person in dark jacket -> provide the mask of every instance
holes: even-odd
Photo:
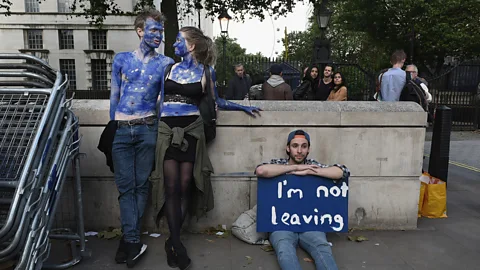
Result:
[[[271,66],[270,71],[271,77],[263,84],[262,89],[265,100],[292,100],[293,96],[292,91],[290,85],[287,84],[282,77],[283,67],[279,64],[275,64]]]
[[[315,85],[318,84],[318,67],[314,66],[313,66],[306,69],[302,82],[293,92],[293,96],[294,100],[315,100]]]
[[[252,82],[253,81],[252,85],[250,88],[248,98],[250,100],[263,100],[264,98],[263,92],[262,90],[262,86],[265,81],[264,76],[263,74],[255,74],[251,77],[253,78]]]
[[[238,64],[234,66],[235,75],[230,79],[225,95],[225,99],[230,100],[242,100],[247,97],[252,83],[249,75],[245,73],[245,70],[242,64]]]

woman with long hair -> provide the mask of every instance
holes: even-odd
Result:
[[[318,76],[319,72],[318,67],[314,66],[310,67],[307,67],[304,71],[304,75],[302,79],[302,83],[293,91],[293,96],[294,100],[315,100],[315,94],[316,86],[318,83]]]
[[[213,168],[208,157],[206,143],[215,137],[216,106],[226,110],[241,110],[254,117],[261,109],[254,107],[244,106],[219,98],[215,85],[215,70],[211,67],[215,62],[215,49],[213,41],[197,28],[193,27],[183,27],[178,34],[174,45],[176,55],[182,57],[182,61],[165,70],[164,101],[160,100],[161,121],[159,122],[156,152],[155,169],[151,176],[152,188],[152,200],[154,211],[159,214],[157,220],[164,212],[167,218],[170,235],[165,244],[168,266],[186,269],[192,264],[185,247],[181,242],[180,235],[182,225],[188,213],[199,218],[213,208],[213,193],[210,178]]]
[[[327,101],[346,101],[347,99],[347,89],[345,79],[341,72],[335,72],[333,78],[334,83],[334,87],[331,91],[327,99]]]

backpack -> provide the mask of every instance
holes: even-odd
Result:
[[[206,142],[207,143],[211,142],[216,136],[216,107],[215,98],[212,92],[211,85],[211,74],[209,66],[204,65],[206,80],[207,81],[206,86],[206,94],[202,96],[202,97],[198,105],[199,111],[204,123],[204,131]],[[172,68],[173,64],[171,64],[166,67],[164,74],[164,81],[165,81]]]
[[[401,93],[400,97],[400,101],[410,101],[414,102],[418,104],[423,108],[426,113],[427,111],[427,118],[428,122],[432,122],[430,121],[433,120],[433,116],[431,114],[429,110],[427,98],[424,90],[417,84],[412,80],[407,80],[407,81]]]
[[[376,87],[374,95],[374,100],[381,101],[382,101],[381,92],[381,85],[384,73],[387,71],[388,71],[388,69],[384,69],[380,71],[379,76],[376,77]]]
[[[202,97],[198,106],[199,108],[200,114],[203,120],[204,124],[204,130],[206,142],[207,143],[211,142],[216,136],[216,107],[215,98],[212,91],[211,82],[211,76],[210,67],[205,65],[206,87],[206,94]]]

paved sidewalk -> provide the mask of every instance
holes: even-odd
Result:
[[[476,179],[461,179],[452,169],[451,177],[452,181],[448,188],[448,219],[420,219],[418,229],[413,231],[356,231],[349,235],[361,235],[367,237],[369,241],[359,243],[347,241],[347,234],[329,234],[328,238],[333,244],[333,251],[340,269],[440,269],[480,269],[480,201],[478,197],[480,190],[480,174],[472,174]],[[232,236],[224,239],[202,234],[188,234],[183,237],[193,262],[191,270],[208,269],[259,269],[267,270],[279,269],[274,253],[263,251],[260,246],[252,246],[240,241]],[[78,270],[97,269],[127,269],[125,265],[116,265],[113,260],[118,242],[89,237],[88,246],[92,251],[92,257],[84,259],[79,265],[73,268]],[[163,246],[165,238],[161,236],[160,238],[144,237],[145,242],[149,245],[148,252],[135,269],[150,270],[170,269],[167,265]],[[299,249],[298,253],[303,269],[315,269],[314,264],[303,260],[309,256]],[[54,254],[60,256],[60,252],[54,250]]]
[[[355,231],[349,235],[361,235],[367,237],[369,241],[359,243],[348,241],[347,234],[328,234],[328,240],[332,242],[334,255],[340,269],[371,269],[388,270],[413,269],[418,270],[439,269],[480,269],[480,173],[450,164],[449,170],[448,189],[448,219],[419,219],[417,231]],[[274,252],[263,251],[260,246],[252,246],[240,241],[232,236],[224,239],[202,234],[186,234],[183,239],[193,262],[191,270],[210,269],[230,269],[235,270],[243,269],[272,270],[279,269]],[[89,236],[87,245],[92,251],[92,258],[86,258],[72,269],[78,270],[97,269],[102,270],[127,269],[126,265],[114,264],[114,257],[119,241],[103,240]],[[153,270],[172,269],[167,266],[163,247],[165,237],[155,238],[145,236],[144,240],[149,246],[147,253],[134,269],[145,270]],[[474,137],[469,144],[461,145],[452,142],[451,159],[464,162],[473,166],[477,153],[471,153],[471,149],[479,146]],[[309,256],[299,249],[298,254],[303,269],[310,270],[315,269],[314,264],[303,260]],[[61,259],[67,249],[61,244],[52,249],[52,254]],[[428,157],[424,167],[428,169]]]

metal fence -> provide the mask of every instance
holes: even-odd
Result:
[[[433,98],[430,108],[432,112],[440,105],[445,105],[452,108],[453,118],[453,127],[458,130],[469,130],[480,128],[480,104],[476,103],[475,99],[480,97],[477,88],[480,82],[480,61],[474,62],[470,61],[458,65],[445,71],[445,73],[440,76],[432,78],[427,78],[429,88]],[[252,76],[260,74],[266,80],[269,76],[269,69],[273,64],[278,63],[283,65],[283,76],[286,82],[294,89],[301,83],[302,70],[307,64],[301,61],[279,58],[255,57],[237,57],[226,59],[226,69],[223,68],[223,59],[217,61],[216,71],[219,95],[222,96],[226,87],[226,83],[234,74],[234,68],[235,64],[242,64],[246,72]],[[348,90],[348,100],[355,101],[366,101],[371,100],[375,90],[375,77],[378,72],[366,70],[357,64],[347,63],[332,63],[334,71],[340,71],[344,76]],[[75,92],[75,99],[109,99],[110,95],[110,91],[100,91],[78,90],[76,91],[68,91],[69,98]],[[323,76],[323,68],[320,67],[319,76]]]
[[[432,112],[440,105],[449,106],[452,110],[452,125],[455,130],[472,130],[480,128],[479,124],[480,116],[480,105],[478,102],[480,88],[478,89],[480,82],[480,62],[466,62],[449,69],[446,73],[436,78],[428,79],[428,87],[433,98],[430,107]]]

